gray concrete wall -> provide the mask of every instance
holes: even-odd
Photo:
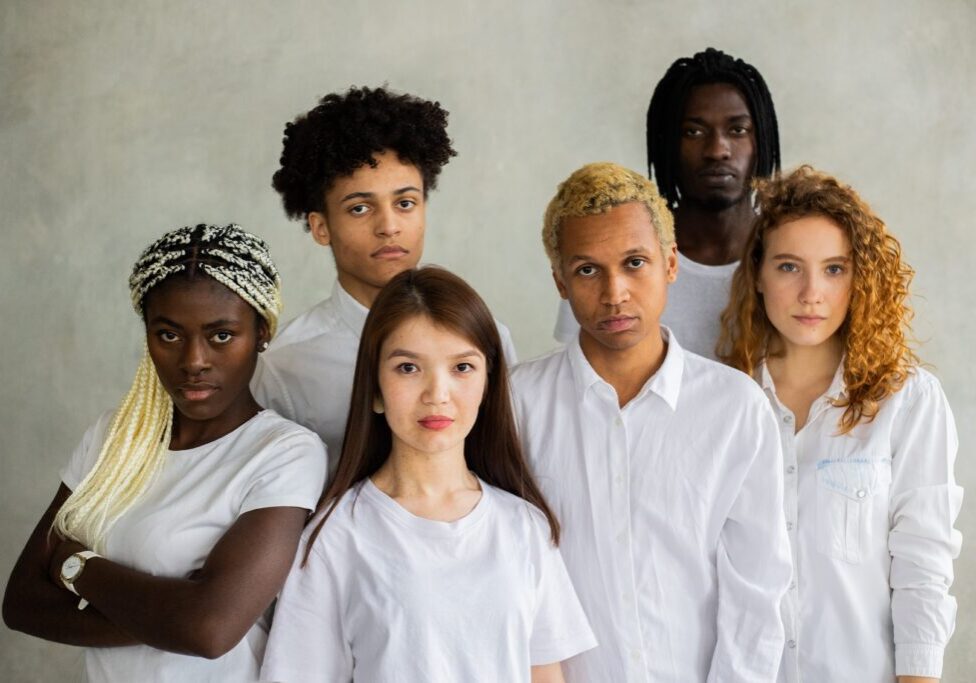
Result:
[[[808,161],[851,181],[886,219],[918,273],[914,288],[921,353],[942,380],[957,418],[962,446],[955,473],[972,497],[976,490],[976,374],[967,358],[976,327],[970,308],[976,296],[972,267],[976,194],[973,190],[976,7],[971,0],[798,3],[769,0],[743,2],[603,0],[463,2],[249,2],[5,0],[0,4],[0,201],[3,216],[0,291],[4,323],[0,332],[0,576],[4,581],[27,535],[57,487],[59,469],[89,422],[127,389],[140,351],[140,324],[128,306],[125,278],[138,250],[165,230],[198,221],[236,221],[269,239],[285,281],[287,319],[326,295],[334,275],[329,253],[286,219],[269,184],[279,154],[282,125],[328,91],[379,83],[439,100],[451,113],[450,131],[460,155],[446,168],[429,208],[427,261],[446,265],[470,280],[512,330],[523,358],[549,349],[557,299],[538,237],[543,209],[558,182],[584,161],[611,160],[644,170],[644,113],[652,87],[672,60],[712,44],[745,58],[765,74],[777,104],[786,166]],[[0,629],[0,680],[53,681],[72,674],[78,651]],[[976,545],[969,541],[957,563],[958,627],[948,652],[945,681],[967,681],[976,669]],[[976,506],[969,500],[958,525],[966,536],[976,530]]]

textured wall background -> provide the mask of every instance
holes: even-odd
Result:
[[[262,2],[149,0],[140,3],[4,0],[0,5],[0,203],[3,215],[0,291],[4,323],[0,329],[0,576],[3,583],[30,530],[57,488],[59,469],[89,422],[119,399],[128,386],[141,348],[139,323],[129,307],[124,280],[141,247],[164,231],[187,223],[236,221],[269,239],[284,279],[288,319],[327,294],[334,276],[330,255],[284,217],[269,181],[279,154],[282,125],[328,91],[382,83],[440,101],[451,113],[450,131],[460,155],[447,167],[429,207],[426,261],[446,265],[469,279],[512,330],[523,358],[549,349],[557,299],[538,236],[544,205],[561,179],[585,161],[611,160],[645,170],[644,114],[652,87],[673,59],[713,44],[756,64],[769,83],[778,111],[786,166],[808,161],[852,182],[888,222],[918,273],[914,288],[921,353],[942,380],[956,415],[962,442],[956,476],[970,492],[959,526],[967,537],[953,590],[960,604],[957,632],[947,654],[945,681],[970,681],[976,664],[976,503],[976,460],[976,371],[967,359],[976,328],[970,309],[976,293],[972,270],[976,194],[973,190],[976,7],[971,0],[794,3],[769,0],[731,3],[618,0],[525,2]],[[49,681],[73,677],[79,652],[0,629],[0,680]]]

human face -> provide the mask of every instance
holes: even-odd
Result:
[[[754,125],[747,103],[738,89],[728,83],[713,83],[692,87],[686,102],[681,126],[679,184],[682,202],[690,201],[712,211],[720,211],[735,205],[749,196],[751,179],[755,170],[755,140]]]
[[[233,291],[209,277],[198,277],[191,280],[176,278],[168,280],[150,290],[144,302],[148,349],[161,383],[174,402],[178,419],[209,423],[217,431],[225,428],[229,432],[251,416],[256,405],[248,386],[255,367],[259,347],[268,337],[267,326],[252,307]]]
[[[554,272],[556,284],[561,296],[569,301],[581,329],[580,341],[585,352],[598,347],[611,351],[628,350],[640,344],[651,335],[659,335],[659,319],[666,302],[667,284],[674,281],[677,273],[676,249],[662,250],[647,208],[640,202],[631,202],[614,207],[604,214],[567,218],[562,221],[559,243],[561,265],[558,273]]]
[[[422,254],[425,223],[425,202],[422,175],[415,165],[401,161],[393,151],[386,151],[374,156],[378,166],[363,165],[347,176],[338,178],[325,193],[325,213],[310,212],[308,216],[309,228],[318,243],[332,246],[340,285],[361,304],[369,307],[382,287],[400,272],[415,267]]]
[[[486,387],[487,371],[485,356],[470,340],[436,324],[426,316],[417,316],[403,321],[384,342],[381,349],[378,374],[382,406],[393,436],[393,453],[434,455],[444,453],[463,454],[464,439],[474,426]]]
[[[849,308],[852,280],[851,244],[846,232],[831,220],[821,216],[808,216],[785,222],[767,233],[764,246],[764,255],[759,271],[758,291],[762,294],[766,314],[786,347],[814,347],[825,343],[835,335],[845,319]]]

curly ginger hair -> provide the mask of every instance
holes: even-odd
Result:
[[[887,231],[884,223],[851,187],[826,174],[805,165],[785,176],[756,182],[757,202],[760,212],[746,246],[742,260],[733,277],[729,304],[721,316],[722,330],[716,351],[722,361],[751,375],[770,352],[770,344],[779,334],[768,319],[757,285],[768,233],[787,222],[809,216],[822,216],[844,230],[852,247],[853,276],[849,309],[839,330],[845,351],[843,373],[845,392],[833,405],[845,409],[839,423],[840,434],[846,434],[862,421],[872,421],[883,400],[898,391],[919,361],[909,344],[910,323],[914,314],[907,300],[914,269],[902,261],[900,243]]]

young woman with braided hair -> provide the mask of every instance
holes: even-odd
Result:
[[[63,483],[33,533],[12,572],[4,598],[3,615],[9,627],[50,640],[86,647],[86,673],[90,681],[256,681],[267,633],[263,615],[283,583],[309,510],[314,510],[324,482],[326,463],[323,445],[315,434],[257,405],[248,387],[258,355],[274,334],[280,308],[279,279],[264,242],[236,226],[199,225],[169,232],[144,251],[130,275],[132,302],[146,326],[146,351],[131,389],[117,410],[104,414],[86,434],[61,476]]]
[[[913,270],[902,261],[899,243],[853,189],[807,165],[782,178],[762,183],[757,191],[760,213],[733,281],[730,302],[723,315],[719,357],[759,380],[777,415],[784,457],[785,509],[794,562],[794,578],[782,607],[786,641],[779,678],[784,683],[831,681],[935,681],[941,675],[943,652],[954,629],[956,603],[948,591],[961,538],[953,527],[963,495],[952,474],[958,442],[953,417],[938,380],[923,368],[906,340],[912,312],[906,299]]]

